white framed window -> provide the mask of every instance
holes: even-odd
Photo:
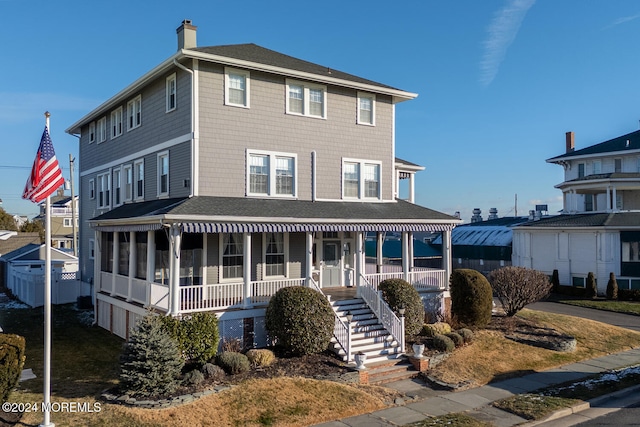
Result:
[[[225,67],[225,105],[236,106],[248,108],[250,107],[250,75],[249,71]]]
[[[90,179],[89,182],[89,196],[91,200],[95,199],[95,192],[96,188],[95,185],[95,181],[94,179]]]
[[[136,128],[141,126],[141,95],[139,95],[128,102],[127,107],[128,126],[127,129],[129,131]]]
[[[89,239],[89,259],[94,259],[95,257],[95,240],[93,239]]]
[[[263,195],[277,197],[297,197],[297,155],[289,153],[270,152],[247,150],[247,195]]]
[[[111,113],[111,140],[121,135],[123,131],[123,107],[119,107]]]
[[[357,123],[360,124],[374,126],[375,124],[375,96],[376,95],[362,92],[358,92],[357,107]]]
[[[145,198],[144,197],[144,161],[145,160],[141,159],[134,162],[134,197],[136,200]]]
[[[286,79],[286,110],[287,114],[301,115],[311,117],[322,118],[326,118],[327,113],[326,96],[326,86]]]
[[[176,74],[174,73],[166,78],[166,112],[170,112],[175,110],[177,106],[177,97],[176,99],[177,91],[177,85]]]
[[[117,168],[113,170],[113,202],[114,206],[118,206],[122,204],[123,200],[122,199],[122,168]]]
[[[243,263],[244,259],[243,244],[243,233],[224,233],[219,240],[220,242],[220,264],[223,268],[220,268],[221,274],[220,280],[239,279],[243,278]]]
[[[158,153],[157,158],[157,192],[158,196],[169,196],[169,151]]]
[[[343,159],[342,169],[343,171],[343,198],[348,199],[381,199],[381,162],[355,159]]]
[[[122,170],[123,188],[124,188],[123,195],[123,201],[131,201],[133,198],[133,173],[132,164],[122,166]]]
[[[108,208],[110,205],[110,172],[97,175],[97,208]]]
[[[95,122],[91,122],[89,125],[89,143],[94,143],[96,140],[96,124]]]
[[[107,134],[106,117],[103,117],[97,121],[97,142],[100,143],[104,142],[107,138]]]
[[[267,277],[288,277],[287,265],[288,261],[288,233],[263,233],[264,248],[263,252],[264,276]]]
[[[601,160],[594,160],[593,163],[593,174],[598,174],[602,173],[602,164]]]
[[[618,158],[614,159],[614,172],[616,173],[620,173],[622,172],[623,164],[622,158]]]
[[[72,227],[73,225],[72,218],[65,217],[64,219],[63,217],[63,226],[66,227]]]
[[[578,178],[583,178],[585,175],[585,163],[578,163]]]

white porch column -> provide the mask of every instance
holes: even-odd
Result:
[[[415,173],[410,173],[409,176],[409,202],[414,203],[415,203]]]
[[[181,238],[180,227],[174,223],[170,230],[169,254],[170,258],[170,279],[169,283],[170,301],[170,309],[171,315],[178,315],[181,309],[180,275]]]
[[[612,209],[615,213],[618,209],[617,202],[617,190],[616,186],[613,186],[612,189]]]
[[[360,299],[361,292],[360,287],[362,284],[361,278],[364,273],[363,253],[363,249],[364,241],[363,236],[364,232],[358,231],[356,234],[356,260],[355,271],[356,297]]]
[[[443,268],[445,272],[445,278],[446,282],[445,285],[445,289],[448,290],[450,277],[452,270],[452,256],[451,237],[452,233],[451,230],[446,230],[442,232],[443,252],[442,250],[443,262]]]
[[[136,232],[132,231],[128,233],[130,237],[129,242],[129,261],[128,282],[127,301],[131,301],[132,297],[132,292],[133,278],[135,277],[136,265]]]
[[[406,231],[402,231],[402,259],[403,279],[408,282],[409,279],[409,233]]]
[[[413,271],[414,265],[414,245],[413,232],[408,232],[408,244],[409,264],[409,271]]]
[[[306,285],[308,288],[311,284],[313,267],[313,232],[308,231],[306,234],[305,257],[305,267]]]
[[[116,275],[118,274],[119,252],[119,232],[113,232],[113,248],[112,271],[112,284],[110,296],[115,296],[116,284]]]
[[[251,233],[243,233],[243,269],[244,291],[243,307],[246,308],[250,306],[250,300],[252,296],[251,283],[251,265],[252,267],[251,258]]]
[[[606,191],[606,211],[609,212],[611,211],[611,201],[610,190],[610,186],[607,186]]]
[[[150,295],[151,287],[150,283],[155,282],[155,232],[152,230],[147,231],[147,258],[146,279],[147,283],[146,288],[146,302],[145,307],[148,307],[150,304]]]
[[[383,254],[384,234],[381,232],[377,232],[376,247],[376,273],[383,273]]]

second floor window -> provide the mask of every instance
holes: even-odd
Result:
[[[248,71],[229,68],[225,68],[225,105],[228,105],[244,107],[249,107],[249,98],[250,76]]]
[[[134,173],[135,199],[144,199],[144,160],[139,160],[134,163]]]
[[[122,198],[121,189],[122,185],[121,178],[122,173],[121,169],[115,169],[113,172],[113,183],[114,193],[113,198],[114,206],[119,206],[122,202]]]
[[[359,164],[351,162],[344,162],[344,197],[355,198],[359,198]]]
[[[598,174],[602,173],[601,162],[600,160],[594,160],[593,163],[593,174]]]
[[[578,166],[578,178],[583,178],[585,175],[585,164],[583,163],[579,163]]]
[[[119,107],[111,113],[111,139],[115,138],[121,135],[123,131],[123,108]]]
[[[375,125],[375,98],[373,94],[358,93],[358,101],[357,122],[358,124],[371,125]]]
[[[95,122],[91,122],[89,126],[89,143],[91,143],[95,142],[96,138],[96,126]]]
[[[166,112],[169,112],[175,110],[177,105],[177,101],[176,97],[177,91],[176,75],[175,73],[166,78]]]
[[[124,201],[131,201],[133,197],[133,174],[132,167],[131,164],[123,166],[124,188]]]
[[[617,173],[621,173],[622,171],[622,159],[620,158],[616,158],[618,159],[614,159],[614,172]]]
[[[168,195],[169,193],[169,152],[164,152],[159,154],[158,155],[158,187],[157,191],[159,196]]]
[[[100,143],[106,141],[107,137],[107,132],[106,117],[102,117],[104,118],[99,119],[97,123],[97,142]]]
[[[110,203],[110,173],[105,173],[97,176],[97,182],[98,190],[97,199],[97,208],[105,208],[109,207]]]
[[[127,106],[128,126],[128,130],[135,129],[141,125],[141,96],[139,95],[132,100],[128,102]]]
[[[252,195],[285,196],[296,196],[296,156],[292,154],[278,153],[254,152],[248,152],[248,185],[247,194]]]
[[[321,85],[312,84],[310,83],[291,80],[287,80],[286,87],[287,92],[286,101],[286,112],[289,114],[300,115],[319,118],[326,118],[326,87]]]
[[[95,200],[95,192],[96,188],[95,185],[95,181],[94,179],[90,179],[89,182],[89,198],[93,200],[94,198]]]
[[[381,186],[380,173],[381,167],[380,163],[376,162],[360,160],[347,160],[343,161],[343,198],[358,198],[381,199]]]

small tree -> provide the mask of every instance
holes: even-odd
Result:
[[[8,213],[2,208],[0,208],[0,230],[18,231],[18,228],[14,219],[13,216]]]
[[[618,299],[618,286],[616,278],[614,273],[610,272],[608,284],[607,283],[606,295],[607,299],[616,300]]]
[[[11,392],[18,384],[25,360],[25,338],[21,336],[13,334],[0,334],[0,403],[5,403]]]
[[[560,287],[559,276],[558,270],[556,269],[554,269],[552,275],[551,284],[552,282],[552,291],[554,292],[558,292]]]
[[[120,380],[122,388],[131,394],[143,396],[161,395],[173,392],[179,384],[178,380],[184,363],[178,344],[165,330],[160,316],[149,314],[141,319],[131,334],[120,357],[120,365],[121,369]]]
[[[490,273],[489,278],[493,291],[501,303],[507,316],[512,316],[529,304],[540,300],[549,295],[552,285],[547,275],[541,272],[523,267],[510,266],[501,268]]]
[[[587,276],[586,285],[586,296],[589,298],[593,298],[597,297],[597,284],[593,272],[589,272]]]
[[[475,328],[483,328],[491,321],[493,301],[491,286],[486,279],[480,272],[470,269],[454,269],[450,278],[451,310],[453,318],[460,326]]]
[[[176,318],[169,316],[162,317],[163,324],[167,331],[178,344],[187,362],[202,365],[210,360],[216,355],[219,342],[218,322],[216,314],[205,312],[201,312],[188,315],[181,319]]]

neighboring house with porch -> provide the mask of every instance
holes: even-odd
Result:
[[[60,188],[54,196],[51,196],[51,206],[50,210],[51,220],[51,239],[53,248],[73,250],[74,226],[73,221],[74,215],[71,196],[65,196],[63,188]],[[75,204],[75,226],[77,231],[79,223],[78,216],[79,210],[78,195],[74,196]],[[34,219],[45,223],[45,208],[44,202],[40,204],[40,214]]]
[[[395,159],[395,104],[415,98],[415,94],[305,61],[252,44],[196,47],[196,28],[187,20],[177,29],[179,51],[68,128],[69,134],[80,135],[80,177],[81,219],[80,236],[82,280],[94,282],[97,324],[125,338],[136,319],[150,309],[176,316],[199,311],[214,311],[219,315],[222,339],[239,338],[248,346],[265,346],[264,311],[269,299],[279,288],[296,285],[309,286],[322,292],[349,285],[370,305],[377,303],[377,284],[386,277],[404,277],[425,293],[425,298],[440,301],[447,293],[451,250],[447,246],[440,269],[413,268],[411,242],[413,231],[442,231],[446,242],[459,219],[413,204],[414,174],[422,167]],[[382,259],[382,236],[388,231],[402,233],[402,271],[387,272]],[[379,248],[373,273],[366,274],[364,240],[366,232],[376,233]],[[346,342],[345,312],[336,315],[336,339],[348,356],[356,349]],[[392,341],[379,334],[380,357],[391,353],[390,344],[400,338],[394,328]],[[400,180],[409,179],[409,201],[397,199]],[[373,317],[384,317],[386,331],[400,325],[397,317],[378,312]]]
[[[626,289],[640,289],[640,130],[629,133],[576,151],[573,132],[567,132],[565,139],[565,153],[546,160],[564,168],[564,180],[555,187],[562,190],[564,205],[562,214],[529,222],[514,229],[513,252],[513,264],[534,268],[550,275],[557,268],[561,284],[584,286],[589,272],[593,272],[597,280],[600,294],[604,292],[611,271],[615,273],[619,287]]]

